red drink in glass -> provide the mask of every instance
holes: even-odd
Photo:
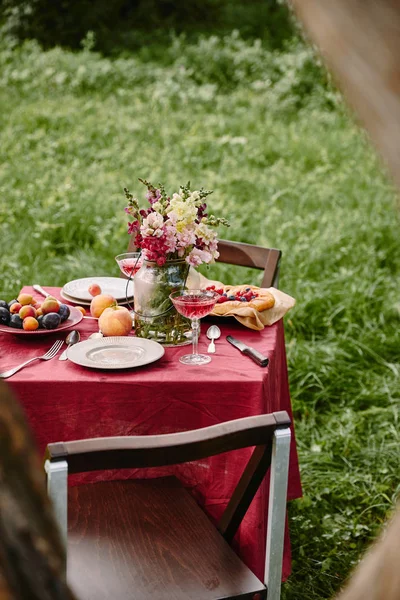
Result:
[[[115,257],[116,260],[122,273],[129,278],[133,278],[134,276],[142,266],[142,257],[140,252],[131,252],[127,253],[121,254]]]
[[[211,361],[210,357],[203,354],[199,354],[197,350],[198,346],[198,339],[200,331],[199,319],[211,313],[219,296],[216,292],[207,290],[179,290],[171,293],[170,298],[176,309],[182,315],[191,319],[192,323],[192,330],[193,350],[192,354],[182,356],[179,360],[183,363],[189,365],[201,365],[206,364]]]
[[[188,295],[184,295],[174,298],[174,305],[180,314],[191,319],[199,319],[205,316],[211,312],[216,302],[214,297],[208,298],[204,298],[204,296]]]

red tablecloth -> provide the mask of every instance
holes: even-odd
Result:
[[[190,346],[166,349],[164,357],[154,364],[126,371],[100,371],[83,368],[69,361],[39,361],[25,368],[8,380],[23,406],[42,453],[49,442],[116,435],[160,434],[204,427],[237,418],[282,410],[291,412],[284,341],[283,323],[279,322],[261,332],[251,331],[234,321],[219,319],[222,335],[216,344],[217,352],[208,365],[192,367],[180,364],[179,357],[190,350]],[[174,473],[190,488],[212,518],[217,519],[222,513],[251,452],[246,449],[174,467],[138,471],[137,476],[151,477]],[[236,549],[246,564],[262,579],[264,570],[268,496],[268,484],[265,480],[254,500],[235,539]],[[0,371],[5,370],[47,350],[55,339],[65,339],[67,332],[56,332],[47,336],[27,337],[0,333]],[[229,333],[267,355],[270,360],[268,368],[261,368],[226,342],[225,337]],[[293,435],[289,473],[288,499],[302,496],[295,440]],[[80,474],[80,481],[136,476],[132,471]],[[83,340],[97,329],[97,320],[84,319],[77,327]],[[283,580],[290,574],[290,542],[287,534],[285,542]],[[210,323],[203,323],[198,351],[206,351],[208,342],[203,331]],[[49,292],[59,298],[59,288],[48,288]],[[31,294],[32,288],[23,288]]]

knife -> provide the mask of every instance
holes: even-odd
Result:
[[[45,297],[49,296],[50,294],[43,289],[40,285],[36,284],[32,285],[33,289]]]
[[[269,359],[265,356],[253,348],[248,346],[242,342],[236,339],[229,335],[226,338],[228,342],[237,348],[244,354],[249,357],[261,367],[265,367],[269,364]]]

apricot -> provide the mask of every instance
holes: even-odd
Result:
[[[103,336],[126,336],[132,331],[132,316],[127,308],[118,306],[113,306],[104,309],[98,320],[99,330],[102,332]]]
[[[14,302],[10,307],[10,313],[13,314],[18,314],[20,309],[22,308],[22,305],[18,302]]]
[[[41,306],[40,304],[39,308],[36,309],[36,316],[40,316],[43,315],[43,311]]]
[[[90,295],[94,297],[100,295],[102,291],[100,286],[98,284],[94,283],[89,286],[88,291],[90,294]]]
[[[58,313],[59,311],[59,304],[57,300],[53,298],[47,297],[44,301],[41,307],[43,314],[54,313]]]
[[[21,293],[18,297],[17,299],[18,303],[22,306],[31,304],[33,302],[33,298],[32,295],[24,293]]]
[[[106,294],[101,294],[94,297],[91,302],[90,307],[90,312],[93,317],[99,318],[104,310],[109,307],[118,305],[114,297],[110,295]]]
[[[29,317],[36,318],[37,314],[37,313],[34,307],[30,305],[23,305],[18,313],[22,320]]]
[[[39,328],[39,323],[36,318],[29,316],[23,320],[22,326],[25,331],[33,331]]]
[[[77,306],[74,308],[76,308],[84,315],[82,316],[86,316],[86,312],[85,308],[84,308],[81,306]]]

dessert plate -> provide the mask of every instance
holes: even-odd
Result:
[[[55,329],[38,329],[34,331],[28,331],[7,326],[3,325],[0,326],[0,332],[9,333],[15,335],[32,336],[36,336],[54,334],[58,334],[58,332],[68,329],[76,325],[83,319],[83,315],[79,310],[74,307],[70,307],[70,315],[68,319],[62,323]]]
[[[89,293],[88,289],[91,284],[96,283],[100,286],[102,294],[108,294],[113,296],[118,301],[125,301],[127,295],[128,299],[133,297],[134,288],[133,285],[133,281],[129,281],[128,288],[126,279],[114,277],[96,277],[94,276],[71,281],[65,284],[62,290],[63,293],[75,300],[90,302],[93,296]]]
[[[164,354],[164,349],[162,345],[154,341],[142,338],[119,336],[121,337],[108,337],[97,339],[91,339],[81,342],[69,347],[67,351],[68,360],[82,366],[97,369],[125,369],[147,365],[160,359]]]

